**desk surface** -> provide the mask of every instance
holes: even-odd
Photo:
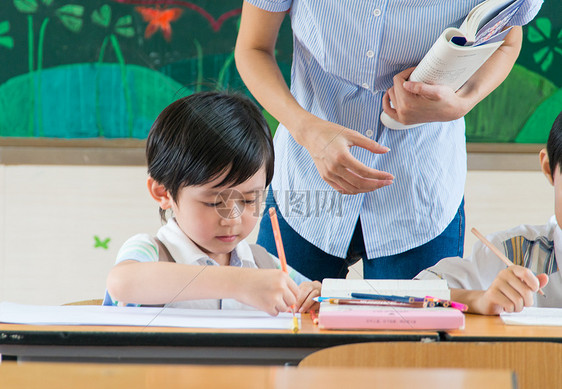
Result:
[[[505,325],[499,316],[487,316],[471,314],[465,315],[465,328],[461,330],[450,330],[445,332],[444,340],[465,341],[511,341],[515,340],[536,341],[562,342],[562,326],[529,326]]]
[[[45,389],[70,387],[118,389],[129,388],[207,388],[290,389],[298,387],[310,388],[337,389],[348,387],[360,389],[378,387],[392,387],[396,389],[419,387],[456,389],[477,387],[481,389],[506,389],[515,387],[512,371],[506,370],[478,369],[458,369],[350,368],[319,368],[203,366],[159,365],[118,365],[29,363],[17,364],[12,362],[0,364],[0,385],[3,389],[40,387]]]
[[[126,362],[150,362],[158,358],[171,362],[210,363],[234,363],[235,359],[242,363],[273,364],[297,363],[308,354],[323,348],[344,344],[379,341],[406,341],[439,340],[439,334],[435,331],[335,331],[321,330],[313,324],[308,314],[303,314],[302,319],[302,329],[297,335],[288,330],[228,330],[158,327],[78,326],[48,326],[0,324],[0,352],[4,359],[14,357],[27,357],[35,360],[70,357],[75,358],[83,358],[87,361],[97,361],[116,358]]]

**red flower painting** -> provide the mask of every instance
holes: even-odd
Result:
[[[164,37],[168,42],[171,40],[172,34],[171,22],[178,20],[184,10],[177,8],[164,9],[143,7],[135,7],[136,11],[141,14],[144,20],[149,23],[145,31],[145,38],[147,39],[151,37],[154,33],[160,29]]]

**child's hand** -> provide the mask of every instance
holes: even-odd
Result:
[[[476,302],[475,310],[479,313],[489,315],[497,315],[502,312],[520,312],[524,307],[533,305],[533,296],[537,291],[548,283],[548,275],[542,274],[536,276],[528,269],[517,265],[513,265],[506,268],[499,273],[488,290],[484,291]]]
[[[236,281],[238,286],[236,294],[236,300],[266,312],[272,316],[276,316],[281,312],[285,312],[290,311],[290,307],[297,303],[297,297],[299,294],[299,288],[296,284],[287,274],[280,270],[276,269],[245,269],[244,276]]]
[[[313,281],[311,282],[303,282],[298,286],[299,290],[297,299],[296,310],[301,313],[309,311],[313,309],[316,310],[320,304],[312,299],[321,295],[321,283],[317,281]]]

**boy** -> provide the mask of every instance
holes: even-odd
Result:
[[[547,147],[539,152],[541,169],[555,190],[555,214],[546,225],[537,226],[523,225],[488,236],[489,240],[505,254],[514,264],[508,267],[488,248],[481,242],[476,243],[472,255],[464,260],[457,257],[443,259],[435,265],[419,273],[415,279],[446,279],[451,289],[451,299],[469,305],[469,312],[490,315],[496,315],[502,312],[520,312],[525,306],[562,307],[562,280],[556,258],[562,258],[562,231],[560,227],[562,220],[562,113],[560,113],[553,124],[547,143]],[[546,297],[540,296],[534,298],[541,287]]]
[[[164,109],[152,126],[147,141],[146,152],[148,167],[148,190],[159,205],[162,220],[171,209],[173,217],[160,229],[155,237],[145,234],[138,234],[127,240],[120,250],[116,262],[107,279],[107,290],[104,305],[164,305],[171,307],[207,309],[246,309],[253,307],[274,315],[288,310],[293,305],[301,312],[309,310],[315,303],[312,298],[320,295],[320,282],[312,282],[292,269],[288,275],[281,271],[279,261],[259,246],[249,244],[244,240],[253,229],[259,217],[260,195],[270,183],[273,173],[274,152],[270,131],[264,118],[257,106],[246,97],[212,92],[194,94],[177,100]]]

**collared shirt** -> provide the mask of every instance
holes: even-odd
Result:
[[[562,276],[557,262],[557,258],[562,258],[562,231],[558,225],[554,215],[545,226],[521,225],[509,230],[498,232],[487,237],[494,246],[498,248],[515,264],[528,268],[536,274],[544,273],[549,275],[549,283],[543,288],[546,298],[540,296],[535,299],[535,305],[543,307],[562,307]],[[501,270],[505,269],[506,265],[484,244],[479,241],[474,245],[472,256],[465,258],[453,257],[443,259],[433,266],[419,273],[414,279],[445,279],[450,288],[458,288],[474,290],[487,290]]]
[[[392,77],[401,71],[418,64],[445,27],[458,27],[470,10],[483,0],[442,1],[438,0],[245,0],[249,3],[268,11],[281,12],[289,10],[293,32],[293,60],[291,78],[291,92],[302,107],[316,116],[352,129],[391,149],[384,155],[373,154],[360,147],[351,147],[351,154],[366,166],[394,174],[394,184],[366,194],[339,195],[321,178],[307,150],[298,145],[283,125],[279,125],[275,137],[275,172],[271,186],[283,216],[292,228],[310,242],[331,255],[345,257],[356,223],[360,217],[368,259],[403,252],[426,243],[440,234],[452,220],[463,198],[466,170],[465,119],[442,123],[429,123],[407,131],[390,130],[381,124],[382,100],[385,91],[393,85]],[[530,21],[540,9],[543,0],[528,0],[514,17],[513,24],[521,25]]]
[[[206,266],[220,266],[217,262],[204,253],[194,242],[190,240],[180,228],[173,217],[167,224],[159,229],[157,236],[161,243],[165,246],[176,263],[180,264]],[[155,239],[147,234],[137,234],[126,241],[120,249],[117,256],[116,264],[128,260],[134,260],[140,262],[159,262],[159,247]],[[232,299],[206,299],[199,300],[180,301],[166,304],[167,307],[198,309],[255,309]],[[258,268],[250,245],[243,239],[231,253],[230,266],[242,268]],[[288,266],[289,276],[298,284],[310,280]],[[103,305],[115,305],[140,306],[140,304],[122,304],[111,297],[106,290]],[[276,268],[281,268],[279,260],[271,254],[272,262]]]

